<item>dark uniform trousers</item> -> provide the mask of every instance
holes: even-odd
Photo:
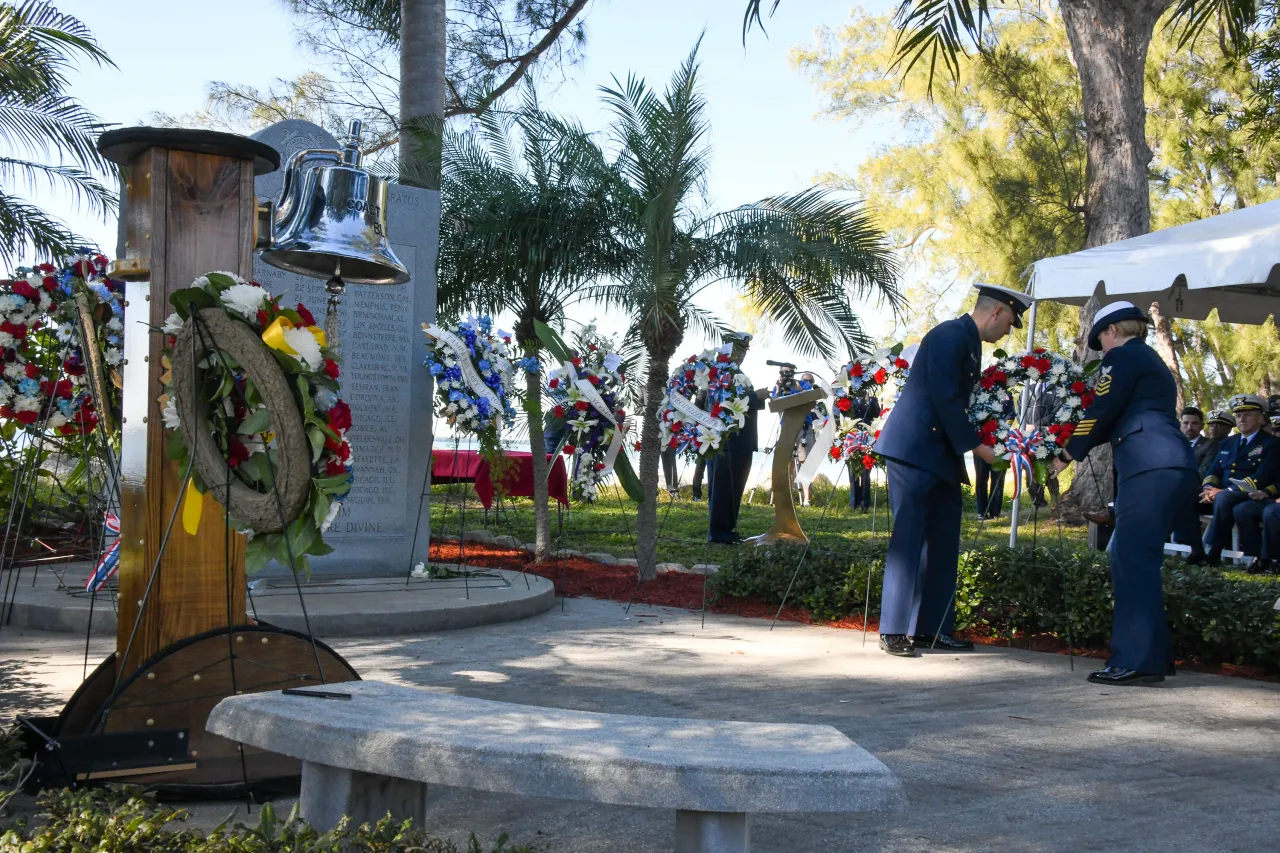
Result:
[[[922,340],[902,394],[883,427],[876,446],[885,461],[893,523],[886,556],[879,631],[882,635],[950,633],[954,626],[954,611],[951,605],[956,586],[963,502],[961,484],[968,484],[963,455],[978,444],[978,436],[965,411],[969,396],[980,375],[981,340],[973,318],[966,316],[937,325]]]
[[[1189,518],[1195,524],[1193,499],[1198,490],[1198,470],[1192,450],[1172,414],[1176,409],[1176,390],[1173,377],[1157,353],[1136,337],[1106,353],[1099,371],[1093,404],[1087,409],[1066,448],[1072,459],[1081,460],[1098,444],[1110,441],[1118,477],[1114,509],[1116,518],[1110,556],[1114,611],[1109,665],[1151,674],[1171,674],[1174,670],[1174,653],[1164,605],[1162,575],[1164,545],[1175,526],[1185,530]]]
[[[1237,502],[1233,508],[1233,515],[1239,531],[1240,551],[1246,555],[1273,560],[1280,559],[1280,505],[1269,499],[1264,501],[1250,500]]]
[[[918,634],[951,633],[954,627],[954,608],[950,607],[956,588],[963,499],[959,481],[948,481],[929,471],[889,459],[886,466],[893,525],[886,558],[879,632],[883,634]]]
[[[1119,481],[1115,503],[1116,525],[1111,546],[1112,587],[1115,602],[1111,646],[1113,654],[1108,664],[1148,673],[1173,672],[1174,656],[1163,598],[1162,569],[1164,558],[1164,543],[1178,518],[1190,515],[1187,507],[1199,488],[1197,472],[1189,468],[1166,468],[1139,473]],[[1162,500],[1151,500],[1152,495],[1167,496]]]
[[[1005,471],[998,471],[976,454],[973,458],[976,480],[974,486],[976,508],[979,515],[994,518],[1002,514],[1004,498],[1004,489]]]
[[[765,404],[752,392],[749,399],[750,403],[742,428],[722,443],[720,452],[708,459],[706,469],[710,494],[708,500],[709,526],[708,538],[710,542],[731,543],[738,539],[736,528],[743,496],[750,474],[754,455],[758,446],[758,412]],[[700,479],[695,471],[695,497],[700,491]]]
[[[726,449],[711,458],[707,465],[709,488],[709,540],[713,542],[729,543],[736,539],[736,527],[744,491],[751,471],[753,451]]]

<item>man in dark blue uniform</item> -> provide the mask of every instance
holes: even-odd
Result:
[[[742,499],[758,445],[757,413],[763,406],[769,389],[751,392],[750,403],[743,427],[722,443],[720,452],[711,457],[707,466],[709,486],[709,542],[725,544],[736,544],[742,541],[736,529]],[[731,358],[740,365],[746,355],[752,336],[743,332],[729,331],[723,337],[724,342],[732,346]]]
[[[1174,673],[1174,654],[1164,606],[1162,581],[1163,547],[1174,525],[1193,515],[1192,497],[1196,491],[1197,470],[1194,453],[1175,420],[1176,386],[1172,375],[1158,354],[1144,342],[1150,320],[1130,302],[1115,302],[1100,309],[1089,332],[1088,347],[1104,352],[1092,402],[1054,466],[1060,472],[1070,461],[1084,459],[1091,449],[1107,440],[1111,443],[1116,474],[1115,531],[1111,546],[1111,570],[1114,605],[1111,656],[1105,668],[1089,674],[1088,681],[1106,684],[1154,683]]]
[[[970,450],[990,464],[995,458],[992,449],[982,444],[966,412],[970,395],[980,375],[981,343],[1002,340],[1012,327],[1021,327],[1021,315],[1032,301],[1025,293],[988,285],[975,285],[979,296],[972,312],[932,328],[921,342],[903,392],[885,422],[874,449],[885,459],[890,503],[894,519],[885,566],[880,623],[880,648],[892,655],[913,656],[916,641],[947,651],[970,649],[973,644],[952,638],[962,507],[961,484],[968,481],[963,455]]]
[[[849,507],[859,509],[864,512],[870,511],[871,505],[871,484],[870,471],[862,464],[861,460],[850,460],[849,467],[851,484],[849,500]],[[862,422],[874,431],[873,423],[880,416],[881,406],[876,396],[868,391],[865,395],[851,397],[851,407],[845,414],[856,422]]]
[[[1208,475],[1203,480],[1200,502],[1212,506],[1212,520],[1205,535],[1204,546],[1208,562],[1212,565],[1220,564],[1222,551],[1231,545],[1233,528],[1239,527],[1242,551],[1252,557],[1260,554],[1263,502],[1275,499],[1280,493],[1280,439],[1261,430],[1267,419],[1266,402],[1257,395],[1244,394],[1233,397],[1230,404],[1239,432],[1223,440]]]

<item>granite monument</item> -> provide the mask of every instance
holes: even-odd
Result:
[[[355,460],[355,483],[325,539],[336,549],[331,555],[311,559],[315,574],[401,574],[428,557],[429,508],[426,502],[419,506],[431,445],[432,387],[425,367],[426,341],[420,324],[435,317],[437,239],[440,215],[440,193],[392,183],[388,191],[387,232],[392,249],[409,271],[412,279],[404,285],[347,285],[339,309],[339,341],[342,395],[352,409],[353,426],[349,434]],[[339,142],[323,128],[302,120],[283,120],[252,136],[281,152],[282,169],[254,179],[259,198],[277,200],[283,181],[284,165],[295,152],[309,148],[339,149]],[[328,298],[323,280],[291,273],[269,265],[255,255],[254,278],[289,307],[301,300],[322,324]],[[282,569],[272,563],[265,572],[278,574]]]

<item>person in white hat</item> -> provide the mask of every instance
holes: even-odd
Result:
[[[1089,674],[1088,681],[1112,685],[1159,682],[1174,674],[1175,659],[1164,605],[1162,581],[1163,547],[1176,524],[1185,525],[1188,518],[1194,518],[1193,498],[1197,490],[1197,467],[1194,453],[1176,421],[1176,386],[1172,375],[1158,354],[1144,342],[1151,320],[1130,302],[1114,302],[1100,309],[1088,334],[1088,345],[1104,354],[1095,389],[1095,397],[1053,467],[1060,471],[1071,461],[1084,459],[1092,448],[1108,440],[1112,445],[1117,486],[1114,504],[1115,528],[1110,553],[1114,606],[1111,655],[1105,668]]]

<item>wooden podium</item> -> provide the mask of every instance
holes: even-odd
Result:
[[[769,411],[783,414],[778,439],[775,445],[772,466],[772,490],[775,515],[772,525],[766,533],[748,538],[747,542],[760,546],[782,541],[806,544],[809,540],[801,528],[795,512],[795,490],[792,484],[791,466],[793,455],[804,421],[816,403],[825,399],[827,394],[817,388],[785,396],[772,398],[768,402]]]

